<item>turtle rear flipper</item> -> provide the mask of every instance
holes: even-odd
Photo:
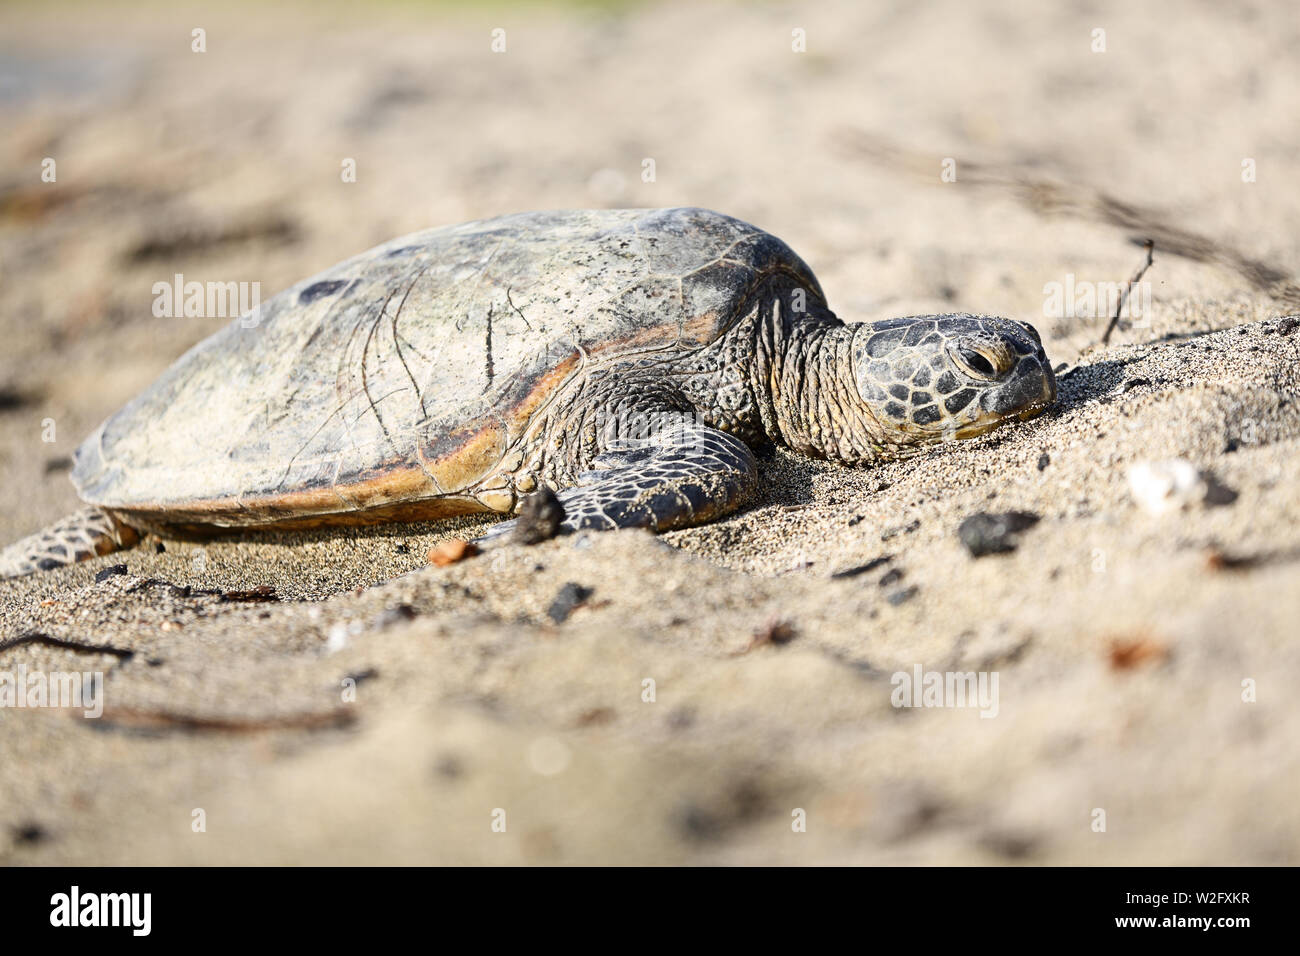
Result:
[[[593,461],[593,470],[578,476],[578,486],[557,494],[564,511],[561,532],[639,527],[658,532],[705,523],[738,509],[753,497],[757,487],[757,463],[750,448],[738,438],[710,427],[687,421],[672,424],[650,437],[618,441]],[[476,542],[491,544],[504,543],[515,529],[517,519],[498,524]]]
[[[137,532],[101,508],[88,507],[77,511],[43,530],[20,540],[0,551],[0,579],[20,577],[35,572],[72,564],[95,556],[107,554],[133,545],[138,539]]]

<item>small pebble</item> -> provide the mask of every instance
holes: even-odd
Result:
[[[519,508],[515,527],[511,535],[512,543],[527,545],[533,545],[552,538],[559,533],[565,514],[563,506],[553,491],[549,487],[543,486],[535,493],[524,498]]]
[[[997,553],[1007,553],[1015,550],[1019,543],[1019,533],[1031,527],[1041,519],[1038,515],[1030,512],[1012,511],[1003,513],[978,513],[965,519],[958,528],[958,536],[974,557]]]
[[[11,827],[12,832],[15,843],[31,845],[43,842],[49,838],[49,833],[40,823],[29,822]]]
[[[773,617],[768,621],[752,635],[748,649],[769,644],[779,646],[786,644],[795,639],[798,632],[790,622],[784,619]]]
[[[881,577],[878,583],[881,588],[888,587],[900,581],[904,577],[904,572],[899,568],[892,568]]]
[[[547,610],[547,615],[554,623],[559,624],[566,620],[572,611],[584,603],[594,593],[593,589],[582,586],[574,582],[568,582],[561,589]]]
[[[1115,670],[1131,670],[1146,662],[1156,663],[1165,659],[1169,656],[1168,646],[1145,635],[1139,635],[1135,637],[1112,641],[1108,653],[1108,657],[1111,668]]]
[[[438,543],[428,550],[427,557],[428,562],[439,567],[445,567],[459,562],[478,553],[478,547],[471,542],[458,538],[453,538]]]
[[[912,598],[918,593],[919,589],[917,586],[909,586],[909,587],[892,592],[887,597],[888,602],[894,606],[899,606]]]

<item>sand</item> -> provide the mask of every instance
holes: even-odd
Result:
[[[0,13],[0,330],[1,334],[0,541],[30,533],[76,506],[66,466],[81,437],[223,320],[154,318],[151,285],[173,277],[261,282],[266,295],[374,243],[427,226],[530,208],[694,204],[725,210],[782,236],[814,267],[833,306],[847,321],[966,309],[1034,322],[1065,374],[1049,414],[914,459],[856,471],[779,452],[763,460],[763,497],[745,512],[702,529],[581,535],[428,568],[427,548],[484,521],[209,541],[157,540],[77,566],[0,584],[0,670],[102,672],[105,714],[0,707],[0,863],[872,863],[1295,864],[1300,858],[1296,619],[1300,618],[1300,329],[1293,324],[1296,207],[1297,22],[1280,4],[1233,11],[1097,4],[1070,13],[1008,3],[871,9],[849,2],[812,7],[669,4],[590,8],[373,6],[361,22],[349,8],[6,6]],[[1099,344],[1107,318],[1045,315],[1048,283],[1123,281],[1139,266],[1143,238],[1156,238],[1148,319]],[[916,671],[997,675],[996,707],[894,707],[900,678]],[[1128,476],[1136,464],[1187,460],[1220,491],[1159,515],[1142,506]],[[957,532],[971,514],[1032,512],[1012,551],[974,558]],[[57,159],[58,183],[39,182],[45,156]],[[490,53],[492,28],[507,30],[507,53]],[[208,53],[190,52],[193,27],[206,29]],[[956,159],[957,182],[939,181],[945,157]],[[806,30],[807,53],[790,51],[792,30]],[[347,157],[357,159],[356,183],[338,177]],[[1100,25],[1108,51],[1089,50]]]

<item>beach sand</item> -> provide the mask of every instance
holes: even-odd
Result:
[[[198,541],[148,538],[132,550],[0,585],[0,672],[102,672],[105,712],[0,708],[0,864],[555,863],[1295,864],[1300,861],[1300,704],[1292,690],[1300,681],[1300,361],[1298,262],[1300,23],[1285,6],[980,5],[946,1],[923,8],[669,3],[591,8],[373,6],[361,19],[347,7],[6,5],[0,12],[0,384],[0,542],[27,535],[78,506],[66,470],[82,437],[225,319],[153,317],[152,284],[173,278],[260,282],[266,296],[375,243],[421,228],[531,208],[699,205],[728,212],[784,238],[817,272],[832,307],[848,322],[963,309],[1033,322],[1062,370],[1059,403],[1043,416],[906,461],[854,470],[777,451],[764,459],[761,500],[718,524],[668,533],[582,534],[430,568],[429,546],[486,527],[488,520]],[[1156,240],[1147,310],[1101,345],[1107,316],[1052,316],[1049,284],[1122,283],[1142,263],[1144,238]],[[998,689],[986,706],[895,707],[901,686],[919,672],[984,674]],[[1206,476],[1209,493],[1158,515],[1141,504],[1133,467],[1182,458]],[[1006,552],[974,557],[957,532],[970,515],[1014,511],[1038,516]],[[40,182],[43,158],[57,160],[57,183]],[[192,29],[205,29],[207,53],[191,52]],[[506,30],[507,52],[492,53],[492,29]]]

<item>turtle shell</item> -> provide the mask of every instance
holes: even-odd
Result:
[[[83,499],[150,524],[232,526],[302,522],[303,517],[364,521],[439,516],[484,509],[467,490],[500,465],[540,408],[582,369],[654,350],[690,350],[711,343],[734,322],[749,291],[771,270],[791,272],[820,298],[820,291],[808,267],[781,241],[744,222],[705,209],[530,212],[424,231],[376,247],[280,293],[188,351],[157,380],[98,428],[78,449],[72,477]]]

